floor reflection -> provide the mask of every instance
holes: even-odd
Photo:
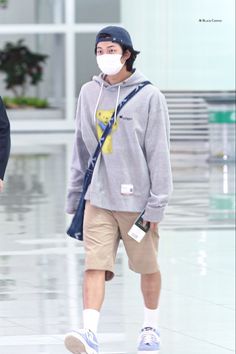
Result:
[[[81,326],[81,291],[84,256],[81,244],[66,237],[65,232],[69,219],[64,212],[64,205],[72,142],[72,135],[67,135],[43,136],[38,135],[15,136],[4,192],[0,196],[0,348],[0,354],[39,354],[66,353],[62,343],[64,333],[73,328]],[[163,347],[162,353],[221,354],[233,352],[234,330],[234,251],[235,169],[233,164],[207,164],[207,150],[198,149],[192,152],[190,145],[173,145],[172,161],[174,177],[174,192],[164,221],[160,226],[161,241],[160,248],[160,263],[163,275],[163,286],[160,319]],[[113,282],[107,285],[107,295],[100,327],[101,353],[135,353],[136,339],[142,319],[142,301],[138,293],[138,276],[128,271],[126,255],[121,244],[118,254],[116,268],[116,276]]]

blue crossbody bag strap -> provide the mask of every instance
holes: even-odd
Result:
[[[80,199],[79,204],[71,224],[67,232],[68,235],[79,240],[83,240],[83,218],[85,203],[84,197],[91,182],[92,177],[95,166],[100,152],[105,141],[111,130],[116,118],[114,112],[102,135],[99,141],[88,168],[86,171],[85,176],[83,182],[83,188]],[[128,94],[117,107],[116,115],[118,115],[121,110],[129,100],[135,96],[139,91],[147,85],[152,83],[149,81],[144,81],[138,85],[135,89]]]
[[[111,130],[115,120],[116,119],[115,114],[114,112],[103,133],[102,137],[100,139],[94,154],[92,158],[91,162],[88,168],[89,169],[92,171],[94,168],[98,157],[104,143]],[[151,83],[150,81],[145,81],[141,83],[138,86],[126,96],[118,106],[117,109],[117,115],[118,115],[120,111],[128,101],[138,93],[142,88]]]

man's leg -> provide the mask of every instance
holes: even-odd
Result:
[[[84,275],[84,279],[83,296],[84,309],[93,309],[99,311],[100,311],[101,308],[104,300],[105,292],[105,271],[101,270],[87,270]]]
[[[99,350],[97,340],[97,330],[100,314],[100,310],[102,306],[104,300],[105,290],[105,276],[106,272],[102,270],[86,270],[84,274],[83,295],[84,308],[83,315],[83,321],[84,325],[82,330],[78,330],[77,332],[71,332],[66,335],[65,340],[65,344],[67,348],[74,354],[83,353],[90,353],[97,354]]]
[[[128,234],[128,233],[139,213],[126,213],[118,212],[117,217],[122,237],[127,254],[129,258],[129,263],[130,269],[137,273],[141,273],[141,288],[144,300],[144,321],[139,340],[138,353],[141,354],[148,352],[151,354],[155,354],[159,353],[160,347],[160,336],[157,327],[158,323],[157,319],[158,309],[161,287],[161,276],[157,260],[159,237],[158,230],[153,231],[149,230],[147,234],[141,242],[139,243],[132,239]]]
[[[158,321],[159,303],[161,288],[161,274],[159,270],[154,273],[141,275],[141,288],[143,296],[144,302],[144,320],[140,337],[138,349],[138,353],[142,354],[148,350],[151,354],[158,354],[160,350],[160,334],[158,330]]]
[[[93,333],[97,333],[98,324],[100,315],[100,311],[104,300],[105,292],[105,271],[101,270],[87,270],[84,275],[83,298],[84,308],[83,315],[84,329],[90,329]]]
[[[141,275],[141,288],[143,296],[144,302],[144,319],[143,328],[151,327],[152,328],[157,329],[158,315],[159,308],[158,310],[161,288],[161,275],[160,270],[156,272],[151,274],[145,274]]]
[[[142,274],[141,277],[141,288],[143,296],[144,302],[146,308],[154,310],[158,308],[160,296],[161,288],[161,275],[160,271],[155,272],[157,273],[147,274]]]
[[[99,352],[97,338],[97,330],[100,314],[100,310],[104,301],[105,291],[105,281],[111,280],[114,275],[114,264],[119,241],[118,225],[111,212],[107,210],[95,207],[88,202],[85,207],[84,224],[84,237],[85,259],[85,268],[83,288],[83,303],[84,307],[83,314],[83,328],[73,332],[68,333],[65,338],[65,346],[74,354],[96,354]]]

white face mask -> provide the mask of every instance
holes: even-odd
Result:
[[[116,75],[122,68],[124,64],[121,63],[122,54],[103,54],[103,55],[99,55],[96,57],[98,66],[103,73],[107,75]]]

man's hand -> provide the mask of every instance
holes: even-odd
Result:
[[[0,192],[4,191],[3,190],[3,181],[4,180],[0,179]]]
[[[156,232],[158,229],[158,223],[155,223],[151,222],[150,225],[150,229],[152,232]]]
[[[150,229],[152,232],[156,232],[158,229],[158,223],[156,223],[150,222]],[[143,223],[145,226],[148,222],[149,221],[143,221]]]

